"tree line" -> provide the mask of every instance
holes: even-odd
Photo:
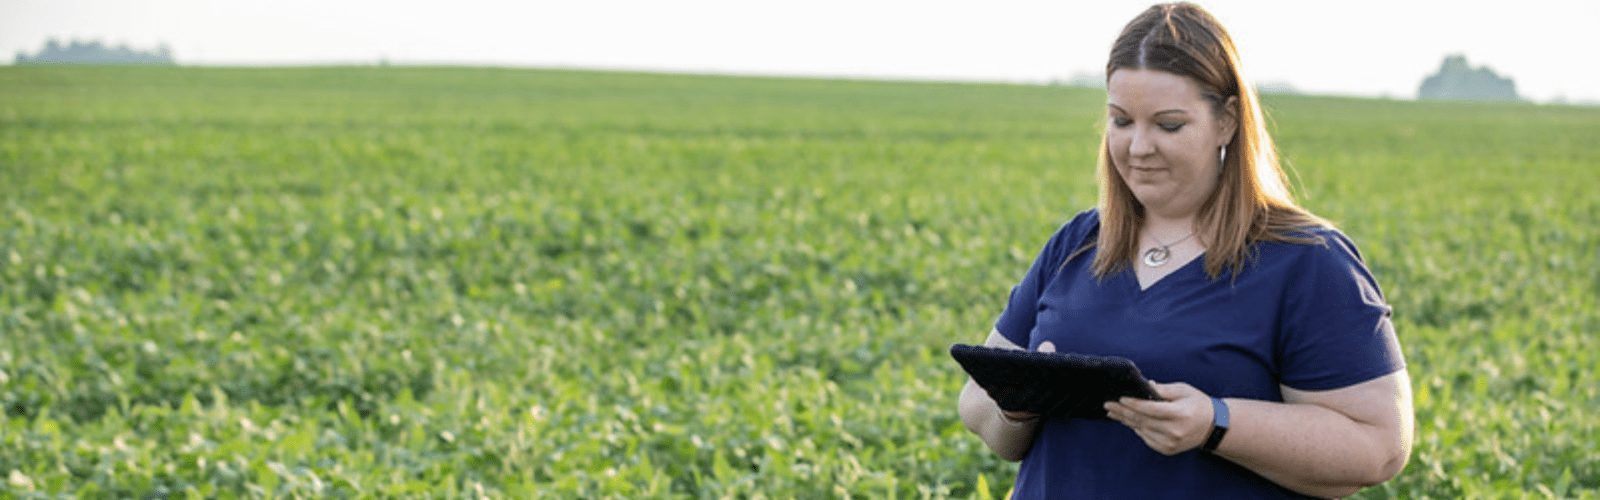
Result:
[[[171,48],[164,43],[152,50],[145,51],[131,48],[125,44],[110,46],[97,40],[87,41],[74,40],[66,44],[52,37],[37,53],[31,55],[23,52],[17,52],[15,61],[17,65],[38,64],[98,64],[121,65],[176,65]]]
[[[1486,66],[1473,67],[1463,54],[1453,54],[1445,57],[1439,69],[1425,78],[1419,87],[1418,98],[1425,100],[1464,100],[1507,101],[1522,100],[1517,92],[1515,83],[1511,78],[1502,76]]]

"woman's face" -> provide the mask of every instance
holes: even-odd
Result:
[[[1201,87],[1192,79],[1163,71],[1143,69],[1117,69],[1108,80],[1108,108],[1107,141],[1115,170],[1147,211],[1166,217],[1182,217],[1194,214],[1216,188],[1220,171],[1219,148],[1228,143],[1236,127],[1236,120],[1231,112],[1219,116],[1210,100],[1203,97]],[[1230,98],[1225,109],[1233,109],[1237,99]]]

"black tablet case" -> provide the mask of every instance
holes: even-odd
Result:
[[[1047,418],[1079,418],[1102,419],[1107,418],[1102,403],[1125,396],[1156,400],[1160,399],[1130,359],[1112,356],[1100,356],[1071,353],[1047,353],[960,344],[954,344],[949,351],[980,387],[984,388],[1003,410],[1035,412]]]

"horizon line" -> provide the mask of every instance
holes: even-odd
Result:
[[[1083,83],[1081,76],[1041,78],[1014,78],[948,75],[895,75],[834,72],[803,72],[664,67],[619,65],[513,63],[486,61],[462,61],[392,60],[381,58],[374,60],[193,62],[173,61],[172,67],[289,69],[300,68],[371,68],[394,67],[577,71],[697,76],[885,82],[1012,85],[1046,87],[1066,87],[1104,90],[1104,84]],[[1379,94],[1348,92],[1302,90],[1289,81],[1256,81],[1251,84],[1259,95],[1280,95],[1413,102],[1453,102],[1522,103],[1539,105],[1600,106],[1600,100],[1573,99],[1569,98],[1538,100],[1526,97],[1514,101],[1424,100],[1412,95],[1400,96],[1384,93]],[[19,63],[14,59],[0,64],[9,67],[32,66],[92,66],[107,67],[130,66],[167,66],[147,64]]]

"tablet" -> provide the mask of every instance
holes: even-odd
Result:
[[[1079,418],[1102,419],[1107,417],[1102,403],[1126,396],[1154,400],[1160,399],[1132,361],[1123,357],[1025,351],[984,346],[953,344],[950,350],[952,356],[1003,410],[1035,412],[1047,418]]]

